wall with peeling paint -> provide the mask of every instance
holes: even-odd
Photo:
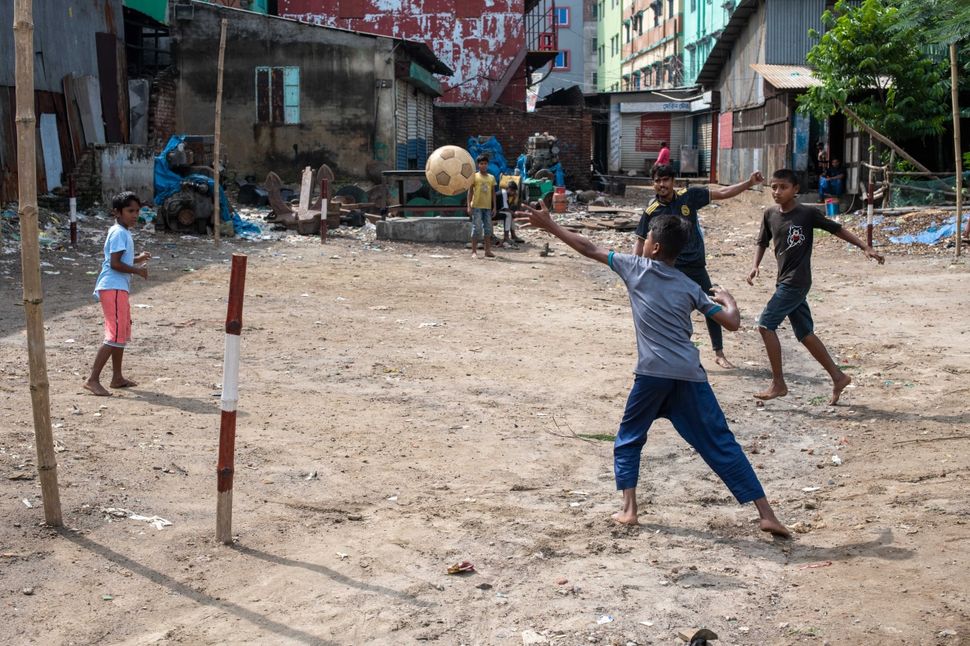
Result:
[[[456,71],[452,78],[442,80],[447,90],[438,105],[485,104],[493,86],[505,74],[516,55],[524,47],[525,33],[523,22],[524,1],[518,0],[279,0],[278,7],[280,15],[306,22],[415,40],[426,43],[441,61]],[[520,102],[524,102],[524,86],[519,84],[512,87],[521,88]]]
[[[229,17],[225,63],[222,120],[223,151],[232,167],[241,173],[262,176],[271,169],[290,179],[305,165],[316,167],[326,162],[338,175],[363,177],[377,147],[394,145],[394,41],[390,39],[307,25],[284,19],[196,4],[193,20],[175,22],[172,34],[176,42],[175,63],[179,71],[177,98],[177,123],[180,132],[205,135],[213,132],[217,58],[221,16]],[[256,92],[256,67],[299,67],[299,122],[290,125],[259,120]]]

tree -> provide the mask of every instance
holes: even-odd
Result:
[[[806,56],[815,77],[822,82],[798,98],[800,106],[820,119],[826,119],[837,112],[842,111],[881,133],[889,133],[901,139],[942,133],[948,118],[947,104],[948,88],[944,64],[928,55],[923,48],[927,43],[920,33],[920,23],[914,19],[908,27],[902,25],[900,0],[865,0],[858,7],[839,0],[832,11],[826,11],[821,18],[827,30],[824,35],[812,34],[819,41]],[[954,16],[962,16],[964,0],[933,0],[951,2],[960,10]]]

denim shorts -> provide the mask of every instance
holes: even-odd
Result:
[[[484,239],[482,232],[486,236],[491,236],[493,232],[491,214],[492,216],[492,209],[476,208],[471,208],[472,239]]]
[[[758,323],[760,327],[770,330],[776,330],[780,323],[787,317],[790,322],[796,338],[800,341],[813,332],[814,326],[812,316],[806,298],[810,287],[796,287],[780,284],[760,315]]]

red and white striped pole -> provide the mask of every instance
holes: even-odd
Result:
[[[238,377],[240,357],[240,341],[247,255],[233,253],[232,258],[228,305],[225,327],[225,344],[221,404],[221,415],[217,475],[217,524],[216,528],[217,540],[225,544],[232,544],[232,495],[234,464],[234,453],[236,422],[236,408],[238,400]]]
[[[69,203],[70,241],[72,248],[77,246],[77,205],[76,188],[76,179],[73,173],[69,175]]]
[[[329,180],[325,177],[320,179],[321,203],[320,237],[322,244],[326,241],[328,234],[328,215],[329,193]]]

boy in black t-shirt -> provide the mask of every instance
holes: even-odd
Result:
[[[759,330],[763,339],[772,371],[772,384],[767,390],[754,395],[757,399],[766,400],[784,396],[788,393],[782,370],[781,346],[775,329],[787,317],[797,338],[829,374],[833,382],[833,390],[829,405],[835,405],[845,387],[851,383],[851,378],[839,369],[820,340],[813,332],[813,322],[806,298],[811,286],[811,258],[814,228],[822,229],[862,249],[867,257],[883,264],[885,259],[854,234],[835,221],[826,218],[816,209],[796,203],[796,198],[799,188],[797,177],[789,168],[775,171],[770,182],[773,199],[778,206],[767,209],[764,214],[754,261],[754,267],[746,279],[750,285],[759,274],[759,266],[769,244],[773,239],[778,268],[775,292],[759,318]]]

